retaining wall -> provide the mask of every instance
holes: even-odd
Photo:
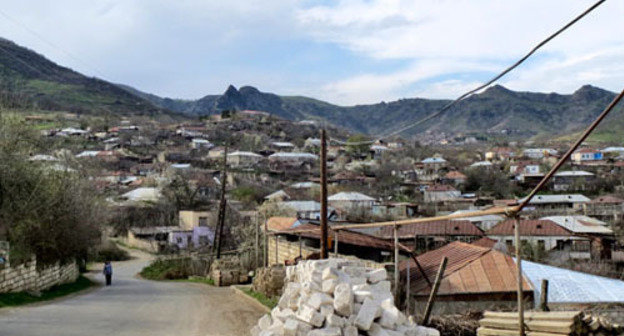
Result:
[[[77,264],[74,262],[64,265],[57,264],[38,270],[35,258],[23,264],[16,266],[11,266],[0,269],[0,293],[18,292],[25,291],[40,291],[48,289],[53,286],[76,281],[80,273]]]

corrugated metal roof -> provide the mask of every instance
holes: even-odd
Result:
[[[531,281],[535,290],[534,298],[538,299],[540,296],[540,285],[542,280],[546,278],[549,282],[548,299],[549,303],[577,303],[624,302],[624,282],[619,280],[602,277],[527,261],[522,261],[524,275]]]
[[[299,221],[296,217],[272,217],[268,219],[267,224],[267,229],[270,231],[279,231],[291,228],[292,227]]]
[[[368,247],[390,251],[394,251],[394,245],[393,243],[367,234],[355,232],[348,230],[341,230],[338,234],[338,238],[339,244],[345,244]],[[304,224],[288,229],[280,231],[278,232],[282,234],[301,235],[302,237],[320,240],[320,227],[317,225],[307,223],[309,224]],[[329,232],[332,237],[334,232]]]
[[[595,174],[585,171],[562,171],[557,173],[553,176],[561,177],[580,176],[594,176]]]
[[[585,216],[551,216],[547,217],[543,217],[542,219],[550,220],[561,226],[574,233],[582,233],[605,234],[609,235],[613,234],[613,231],[605,226],[607,223]]]
[[[545,219],[539,220],[519,220],[520,234],[524,236],[571,236],[572,232],[552,221]],[[513,236],[515,227],[514,226],[515,220],[506,220],[500,223],[499,223],[485,233],[489,236],[497,236],[499,235],[504,236]]]
[[[588,202],[591,200],[584,195],[578,194],[565,194],[563,195],[538,195],[531,199],[530,204],[537,204],[558,203],[581,203]],[[523,198],[518,201],[519,203],[524,201],[527,198]]]
[[[443,257],[447,257],[448,261],[446,269],[437,295],[472,294],[501,293],[515,292],[517,284],[517,270],[516,265],[512,258],[500,252],[487,248],[460,242],[453,242],[436,250],[428,252],[417,257],[418,261],[429,279],[434,279]],[[399,270],[404,273],[409,264],[410,269],[411,289],[418,295],[428,295],[430,291],[429,286],[412,259],[401,262]],[[526,277],[523,281],[523,290],[528,291],[533,290]]]
[[[602,196],[594,199],[589,203],[596,204],[620,204],[624,203],[624,200],[613,196]]]
[[[472,243],[472,245],[474,245],[487,248],[492,248],[496,245],[497,241],[488,237],[484,237]]]
[[[328,197],[328,201],[374,201],[375,199],[371,197],[361,193],[355,192],[341,192]]]
[[[398,236],[402,239],[408,239],[413,238],[416,236],[482,236],[484,235],[483,231],[470,221],[466,220],[440,220],[426,223],[418,223],[406,225],[402,225],[398,227]],[[393,228],[390,226],[384,226],[379,231],[378,236],[387,239],[391,239],[393,236]]]

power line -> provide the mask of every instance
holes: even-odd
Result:
[[[379,135],[376,140],[372,141],[352,142],[342,141],[332,138],[329,140],[339,144],[346,145],[365,145],[372,144],[377,141],[397,135],[409,129],[413,128],[439,116],[459,102],[469,97],[492,84],[510,72],[523,63],[537,51],[553,39],[572,26],[595,9],[607,1],[605,0],[600,0],[592,5],[579,15],[555,32],[539,43],[520,59],[483,84],[463,94],[454,100],[445,105],[439,110],[407,126],[398,129],[384,135]]]
[[[8,20],[27,31],[38,39],[54,49],[55,49],[66,55],[66,56],[83,65],[90,69],[101,77],[104,78],[103,72],[89,63],[84,61],[63,48],[48,40],[40,34],[26,25],[20,21],[12,17],[5,12],[0,8],[0,14]]]

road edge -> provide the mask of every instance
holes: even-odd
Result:
[[[271,308],[268,307],[258,301],[241,290],[238,286],[233,285],[229,287],[233,290],[234,294],[235,293],[245,298],[245,299],[264,311],[264,312],[269,313],[271,312]]]

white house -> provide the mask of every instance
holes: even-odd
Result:
[[[356,192],[341,192],[328,197],[328,204],[337,209],[346,210],[358,208],[368,209],[372,210],[375,199],[367,195]]]

